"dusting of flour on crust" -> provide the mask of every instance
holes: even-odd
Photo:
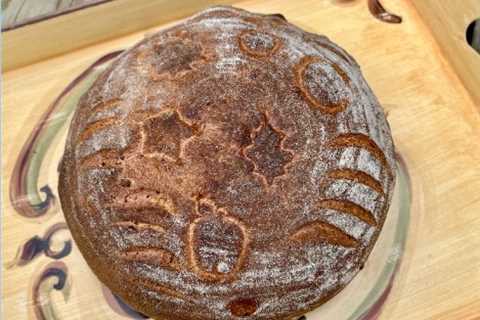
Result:
[[[99,278],[130,304],[146,314],[163,319],[283,319],[314,307],[343,288],[359,271],[377,238],[388,210],[395,178],[394,148],[388,125],[380,105],[368,86],[353,58],[325,37],[308,33],[275,16],[253,14],[239,9],[219,6],[207,9],[178,25],[150,36],[121,55],[82,98],[69,135],[63,168],[69,190],[60,190],[62,203],[68,203],[67,219],[79,246]]]

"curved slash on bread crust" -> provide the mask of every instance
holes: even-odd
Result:
[[[120,168],[121,166],[118,160],[121,156],[118,150],[112,149],[103,149],[91,154],[84,157],[79,160],[81,169],[84,170],[101,167],[104,168]]]
[[[320,242],[325,242],[336,245],[340,245],[346,247],[354,247],[358,245],[358,241],[354,238],[346,233],[342,230],[337,227],[330,224],[326,222],[317,220],[306,224],[297,229],[290,237],[290,239],[303,243],[307,243],[311,242],[315,243]]]
[[[369,137],[367,135],[359,133],[348,133],[339,135],[327,143],[327,147],[333,147],[337,148],[344,147],[356,147],[364,149],[370,152],[373,156],[379,160],[390,178],[394,177],[393,176],[392,169],[389,164],[382,149]]]
[[[142,285],[150,291],[156,293],[160,293],[164,295],[176,298],[182,300],[187,301],[191,301],[192,299],[176,290],[154,282],[151,280],[143,278],[141,278],[138,280],[144,284]]]
[[[112,126],[118,123],[118,118],[116,117],[108,117],[110,118],[106,118],[96,121],[95,121],[86,126],[82,132],[79,135],[77,139],[78,143],[82,143],[96,133],[96,132],[108,127]]]
[[[166,213],[170,215],[176,215],[175,207],[174,203],[170,197],[166,195],[150,190],[136,190],[120,196],[121,200],[119,202],[112,204],[112,208],[127,209],[145,209],[149,208],[156,209],[160,209]]]
[[[155,224],[141,222],[127,221],[119,221],[112,224],[115,226],[123,228],[132,229],[136,231],[149,230],[151,230],[159,233],[163,233],[166,231],[165,230],[162,226]]]
[[[97,112],[106,110],[111,109],[117,106],[121,101],[122,100],[118,98],[114,98],[106,101],[101,101],[95,104],[92,108],[91,112],[93,113],[97,113]]]
[[[322,200],[316,204],[316,207],[322,209],[328,209],[345,212],[346,213],[354,216],[372,226],[376,226],[377,224],[376,220],[372,213],[357,204],[347,200],[327,199]]]
[[[343,168],[341,169],[335,169],[328,172],[326,176],[333,179],[341,179],[353,181],[367,186],[375,191],[380,194],[384,195],[383,187],[382,187],[381,183],[370,175],[364,172],[359,170],[355,170],[347,168]]]
[[[137,247],[133,247],[119,253],[119,257],[124,260],[136,262],[141,262],[145,263],[159,266],[166,267],[176,270],[178,265],[177,260],[174,254],[166,249],[160,248]]]

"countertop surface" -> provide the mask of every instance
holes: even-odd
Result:
[[[361,66],[363,73],[388,115],[397,151],[403,159],[410,178],[411,194],[411,208],[405,247],[396,275],[378,319],[480,320],[480,147],[480,104],[470,88],[478,88],[478,56],[465,42],[465,27],[478,16],[478,0],[439,0],[382,1],[391,12],[402,15],[402,24],[387,24],[371,16],[363,0],[251,0],[236,2],[235,6],[258,12],[269,13],[280,12],[291,22],[309,31],[326,35],[353,55]],[[28,143],[48,108],[68,84],[102,56],[129,47],[151,32],[168,25],[159,23],[154,27],[106,40],[4,73],[3,78],[3,138],[2,185],[3,189],[2,256],[18,266],[8,268],[4,264],[2,276],[4,319],[102,319],[126,319],[111,308],[98,307],[100,301],[106,300],[103,292],[94,278],[84,271],[85,265],[64,224],[56,192],[56,172],[67,130],[44,134],[50,140],[51,149],[44,149],[40,142],[32,148]],[[147,0],[142,3],[161,3],[165,6],[152,13],[151,6],[141,12],[130,23],[143,19],[150,13],[152,21],[161,13],[166,14],[180,10],[176,5],[193,5],[201,0],[166,1]],[[28,196],[12,200],[8,192],[17,190],[38,194],[39,202],[32,202],[33,218],[14,208],[20,203],[30,204]],[[30,166],[35,174],[15,175],[16,163],[22,164],[22,150],[27,150],[32,157],[46,156],[43,160]],[[65,38],[71,43],[72,23],[68,20],[69,29],[58,28],[66,34]],[[109,10],[124,17],[133,10],[130,6],[121,11]],[[35,313],[50,312],[51,318],[31,316]],[[23,247],[26,253],[23,260],[14,259]],[[114,5],[129,1],[117,0],[104,5]],[[450,61],[461,56],[459,67]],[[81,37],[85,34],[85,23],[75,27],[82,28]],[[41,250],[30,250],[32,243],[37,244]],[[19,46],[15,54],[25,50],[25,46]],[[50,123],[58,124],[58,119],[52,118]],[[113,25],[114,19],[103,19]],[[131,0],[138,6],[141,0]],[[19,28],[6,34],[24,30]],[[30,1],[35,2],[51,2],[46,0]],[[51,189],[39,189],[48,185]],[[17,0],[5,1],[11,4]]]

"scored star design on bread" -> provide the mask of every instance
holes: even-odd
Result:
[[[143,121],[143,130],[145,134],[144,151],[147,154],[159,154],[175,161],[179,159],[181,147],[181,142],[193,136],[196,130],[181,119],[177,111],[173,110],[167,110],[153,117],[148,118]]]
[[[252,143],[244,149],[244,154],[254,165],[255,169],[255,173],[264,178],[270,186],[275,178],[282,175],[285,173],[285,167],[293,158],[293,153],[282,146],[283,141],[287,136],[275,128],[268,122],[268,117],[265,113],[263,122],[252,134]]]

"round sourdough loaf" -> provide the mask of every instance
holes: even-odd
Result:
[[[306,32],[290,24],[280,15],[260,15],[229,7],[212,7],[182,23],[150,36],[122,54],[96,81],[81,99],[72,122],[61,166],[59,191],[64,214],[81,253],[100,280],[135,309],[156,319],[287,319],[310,310],[328,300],[349,283],[365,262],[382,228],[391,199],[395,177],[394,149],[389,127],[381,107],[362,76],[358,65],[346,52],[324,37]]]

